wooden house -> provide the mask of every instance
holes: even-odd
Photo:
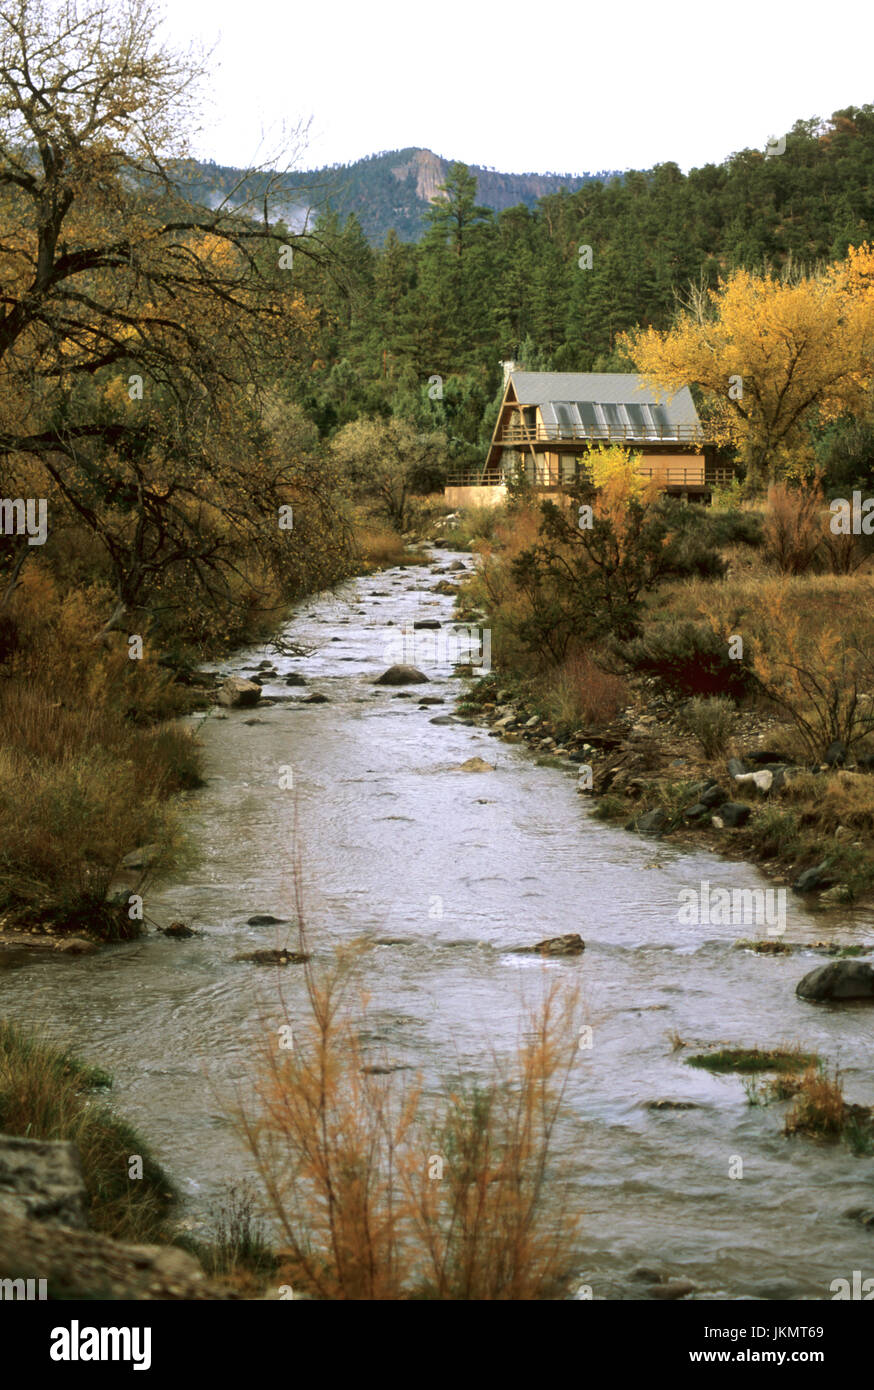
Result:
[[[654,479],[664,491],[692,500],[709,501],[712,488],[729,482],[735,470],[719,460],[702,427],[688,387],[683,387],[672,396],[646,384],[641,376],[631,373],[535,373],[518,370],[513,363],[505,363],[505,390],[489,450],[483,467],[454,475],[444,493],[452,507],[499,502],[506,494],[508,481],[521,473],[542,493],[559,492],[581,476],[591,476],[589,453],[600,444],[619,444],[640,455],[639,474]]]

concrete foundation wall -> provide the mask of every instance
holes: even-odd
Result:
[[[454,509],[460,509],[473,506],[496,506],[503,502],[507,495],[507,489],[504,484],[491,485],[447,486],[444,490],[444,498],[446,503]]]

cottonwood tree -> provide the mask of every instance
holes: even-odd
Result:
[[[79,4],[42,0],[0,0],[0,458],[9,476],[24,463],[37,466],[55,512],[67,510],[96,537],[108,557],[117,599],[107,629],[154,599],[169,574],[190,599],[196,589],[216,601],[230,594],[242,554],[266,536],[275,543],[276,510],[289,462],[262,451],[261,388],[289,373],[311,328],[311,314],[294,288],[287,234],[271,220],[272,180],[258,179],[258,209],[248,200],[246,179],[216,210],[206,209],[188,196],[186,154],[205,68],[203,58],[164,47],[151,0],[96,0]],[[318,257],[319,247],[311,237],[299,237],[293,252]],[[305,475],[294,460],[297,487]]]
[[[638,370],[649,380],[671,390],[696,382],[706,393],[714,442],[737,446],[753,486],[812,463],[808,427],[834,420],[863,402],[874,370],[874,252],[867,245],[851,250],[846,260],[817,275],[779,278],[738,269],[719,283],[718,289],[695,294],[669,330],[634,329],[622,339]]]

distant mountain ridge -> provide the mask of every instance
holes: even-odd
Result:
[[[346,165],[329,166],[282,175],[280,183],[288,198],[273,204],[291,225],[302,222],[308,207],[316,211],[331,208],[343,217],[354,212],[370,242],[380,246],[391,228],[403,241],[417,241],[424,228],[424,213],[447,176],[451,161],[427,149],[410,147],[399,150],[378,153]],[[621,171],[603,171],[581,175],[549,173],[504,173],[477,165],[468,166],[478,179],[478,201],[498,212],[521,203],[533,209],[539,198],[564,188],[573,193],[588,182],[621,177]],[[191,193],[213,206],[238,186],[243,170],[206,161],[194,161],[190,170]],[[253,175],[245,192],[255,191],[266,176]]]

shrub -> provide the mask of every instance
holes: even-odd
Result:
[[[347,1002],[357,963],[353,954],[340,952],[333,967],[317,975],[310,961],[304,967],[310,1021],[296,1030],[292,1049],[277,1049],[275,1030],[265,1031],[254,1084],[258,1107],[242,1101],[235,1113],[236,1122],[253,1155],[271,1207],[283,1231],[289,1258],[281,1277],[321,1298],[379,1300],[417,1297],[450,1300],[531,1299],[553,1295],[570,1272],[570,1248],[575,1227],[552,1176],[549,1150],[579,1032],[574,1020],[576,999],[560,1002],[554,988],[524,1034],[515,1062],[482,1086],[453,1085],[442,1107],[424,1102],[418,1082],[403,1086],[387,1067],[369,1064],[362,1050],[363,1019]],[[299,883],[296,894],[300,949],[307,953]]]
[[[584,726],[597,728],[613,721],[628,704],[630,696],[626,682],[619,676],[602,669],[587,653],[575,652],[558,668],[549,675],[545,704],[547,712],[561,730],[568,731]]]
[[[680,719],[681,727],[696,740],[706,758],[713,758],[726,752],[737,725],[737,711],[733,703],[720,695],[705,698],[697,697],[690,700],[681,711]]]
[[[768,491],[768,507],[763,528],[764,548],[767,555],[782,573],[794,575],[803,574],[811,567],[822,537],[821,497],[818,480],[807,485],[794,488],[781,484],[773,485]]]
[[[709,696],[722,695],[738,700],[747,692],[749,677],[743,663],[732,661],[728,654],[728,644],[709,624],[686,621],[669,620],[652,626],[639,638],[617,645],[616,650],[633,670],[656,677],[669,691],[686,696]]]

